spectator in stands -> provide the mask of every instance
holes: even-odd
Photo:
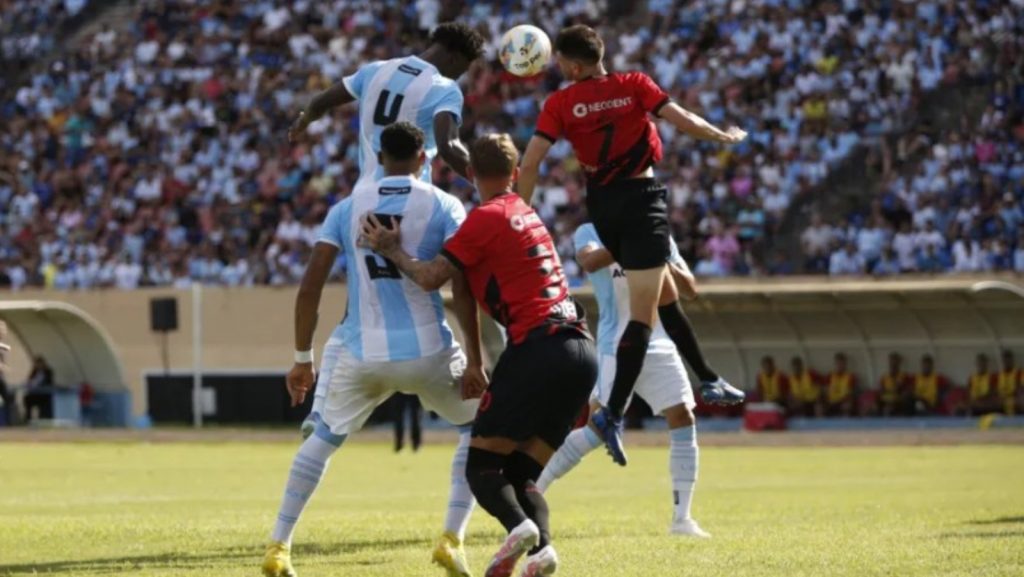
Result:
[[[921,359],[921,368],[919,373],[915,375],[913,392],[914,398],[914,414],[919,415],[932,415],[939,412],[941,402],[949,387],[948,378],[936,372],[933,357],[929,354],[924,354]]]
[[[791,359],[791,372],[788,379],[790,391],[790,413],[807,417],[814,416],[822,416],[823,408],[821,401],[821,377],[811,369],[807,368],[802,357],[796,356]]]
[[[998,401],[1006,415],[1015,415],[1020,407],[1018,396],[1020,391],[1022,378],[1022,370],[1016,367],[1014,355],[1010,349],[1004,349],[1001,355],[1002,366],[998,376],[996,390]]]
[[[24,418],[28,421],[35,419],[52,419],[52,393],[51,389],[54,385],[54,372],[43,356],[36,356],[33,361],[33,365],[26,386],[26,393],[23,400],[24,406]]]
[[[6,356],[11,350],[10,346],[6,343],[7,331],[7,326],[5,322],[0,319],[0,425],[9,425],[13,424],[14,418],[13,412],[14,404],[14,399],[8,388],[5,376],[6,362]]]
[[[1016,251],[1014,251],[1013,264],[1013,270],[1018,273],[1024,273],[1024,230],[1023,228],[1018,236]]]
[[[885,277],[897,275],[901,273],[901,268],[900,263],[894,250],[890,247],[884,248],[880,257],[871,269],[871,273],[877,277]]]
[[[835,234],[831,226],[827,225],[820,213],[813,213],[810,227],[804,231],[801,240],[805,261],[805,267],[808,272],[817,273],[825,273],[829,267],[829,256],[832,243],[835,238]]]
[[[829,416],[835,416],[850,417],[854,415],[855,403],[857,395],[857,384],[855,375],[849,371],[847,355],[839,351],[834,357],[834,367],[827,377],[827,384],[825,410]]]
[[[912,378],[904,372],[902,367],[903,363],[902,355],[896,352],[891,352],[888,358],[888,371],[880,378],[879,395],[879,413],[885,417],[896,415],[908,415],[912,413],[913,407]]]
[[[772,356],[764,356],[761,361],[761,369],[758,374],[757,379],[757,392],[760,401],[775,403],[786,408],[788,397],[787,393],[788,385],[786,375],[779,371]]]
[[[854,242],[849,242],[842,248],[837,248],[831,255],[829,267],[829,274],[833,276],[838,276],[851,275],[849,276],[862,275],[865,273],[866,265],[864,258],[857,251],[857,246]]]
[[[1002,410],[994,386],[998,376],[990,371],[988,355],[980,352],[976,358],[976,365],[975,372],[970,376],[968,384],[968,402],[967,411],[968,415],[976,415],[995,412]]]

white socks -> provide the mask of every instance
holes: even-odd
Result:
[[[579,464],[584,456],[601,445],[602,441],[594,431],[587,425],[571,432],[562,445],[552,457],[536,483],[541,492],[546,492],[551,483],[562,477]]]
[[[343,442],[346,436],[332,435],[323,422],[317,425],[316,431],[303,442],[292,464],[278,516],[271,537],[271,541],[284,543],[290,545],[296,524],[309,499],[313,494],[322,478],[330,458]]]
[[[471,425],[459,426],[460,433],[459,440],[452,460],[451,471],[451,486],[445,525],[445,531],[456,535],[460,542],[464,541],[465,530],[476,502],[466,478],[466,465],[471,434]]]
[[[695,425],[671,430],[670,459],[670,472],[672,483],[674,499],[674,520],[690,519],[693,493],[698,471],[698,450]]]

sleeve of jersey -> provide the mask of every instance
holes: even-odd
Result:
[[[477,265],[483,260],[484,254],[496,233],[495,219],[485,206],[470,212],[461,226],[455,234],[444,246],[440,253],[461,270]]]
[[[671,98],[651,77],[645,74],[637,72],[631,75],[633,81],[637,96],[643,108],[648,112],[657,115],[664,106],[670,102]]]
[[[457,84],[452,83],[443,88],[438,102],[434,109],[433,113],[435,116],[443,112],[448,112],[454,115],[457,123],[461,125],[462,121],[462,113],[464,102],[464,98],[462,93]]]
[[[446,241],[452,239],[466,219],[466,211],[460,200],[450,196],[445,199],[445,233],[444,237]]]
[[[585,224],[578,227],[573,237],[574,249],[576,253],[585,248],[589,247],[594,249],[598,249],[603,247],[592,224]]]
[[[548,97],[544,104],[536,124],[535,135],[543,138],[553,143],[556,142],[563,132],[563,127],[558,107],[557,93]]]
[[[360,100],[366,84],[369,80],[379,68],[381,64],[380,62],[373,62],[358,69],[354,74],[344,77],[342,81],[346,89],[356,100]]]
[[[339,249],[343,249],[344,228],[345,224],[343,216],[344,206],[348,199],[346,199],[332,207],[322,225],[318,241],[335,246]]]

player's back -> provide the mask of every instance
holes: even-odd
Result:
[[[597,342],[600,355],[616,355],[618,342],[630,318],[630,298],[626,273],[618,263],[614,262],[608,266],[593,272],[588,272],[587,276],[593,286],[599,310]],[[574,235],[574,243],[576,252],[587,246],[597,249],[604,248],[593,224],[587,223],[578,227]],[[655,325],[648,349],[649,352],[663,352],[670,353],[676,350],[659,320]],[[674,255],[678,254],[674,241],[672,245]]]
[[[443,76],[435,66],[416,56],[410,56],[389,60],[372,62],[363,66],[354,74],[344,79],[346,89],[358,100],[359,118],[359,162],[361,173],[360,180],[378,180],[384,176],[377,157],[380,150],[380,134],[386,126],[401,121],[411,122],[423,131],[426,137],[424,149],[428,158],[420,178],[431,183],[431,160],[437,155],[437,147],[433,123],[435,115],[449,111],[461,123],[463,96],[455,81]]]
[[[410,254],[421,260],[432,260],[465,219],[465,209],[456,198],[429,184],[408,176],[391,176],[375,182],[361,182],[349,197],[332,207],[324,224],[322,239],[340,247],[346,255],[348,301],[346,316],[334,334],[358,360],[373,362],[409,360],[433,355],[453,346],[453,335],[446,322],[442,298],[437,291],[427,292],[402,275],[395,264],[368,249],[359,247],[360,219],[370,212],[386,223],[398,223],[402,232],[402,247]]]

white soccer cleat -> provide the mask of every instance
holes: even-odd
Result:
[[[706,532],[699,526],[695,520],[691,519],[676,519],[673,523],[669,532],[674,535],[703,539],[707,539],[711,538],[711,534]]]
[[[535,554],[527,557],[523,568],[519,577],[541,577],[553,575],[557,571],[558,559],[557,553],[551,545],[547,545]]]
[[[531,520],[527,519],[511,531],[503,544],[490,563],[485,573],[485,577],[510,577],[519,559],[539,542],[540,532],[536,524]]]

